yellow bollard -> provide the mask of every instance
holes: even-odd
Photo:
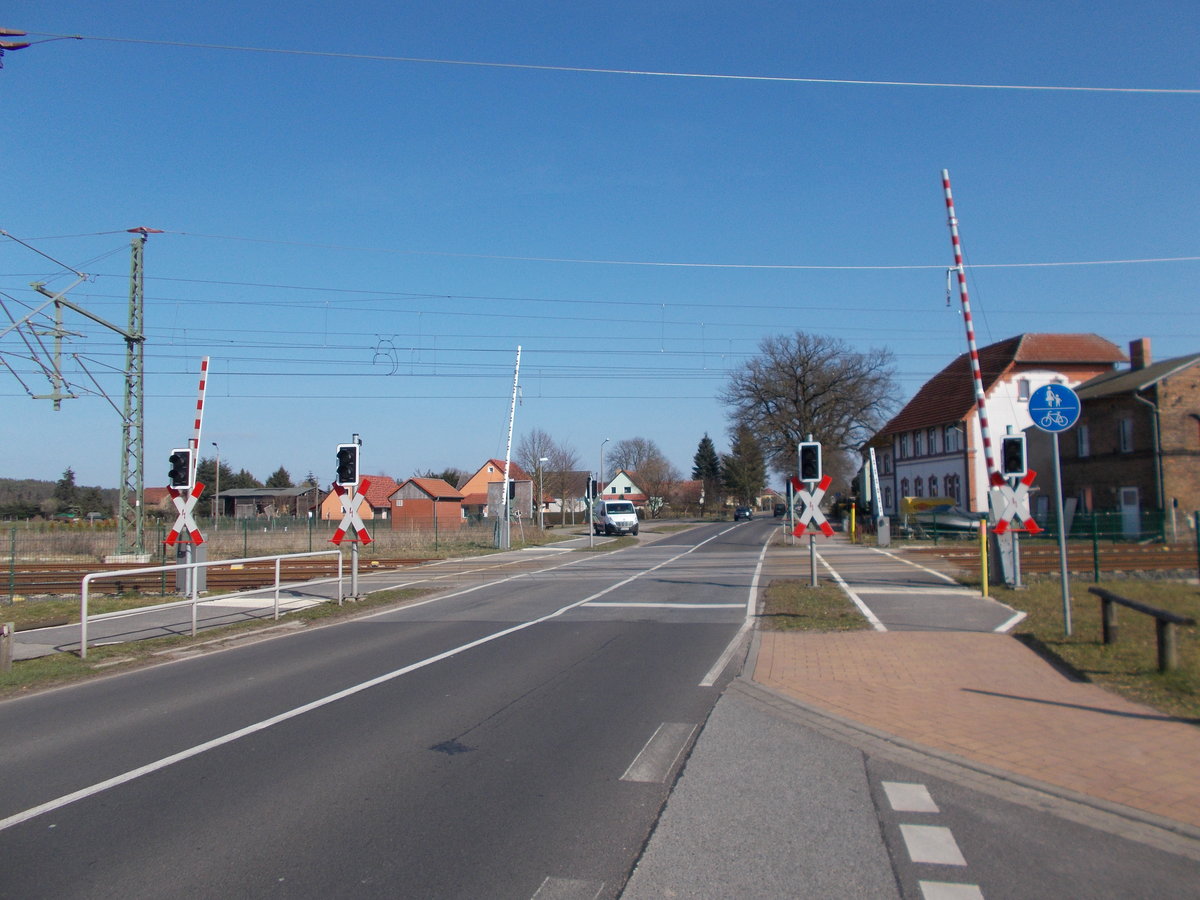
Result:
[[[985,598],[989,596],[988,544],[987,538],[988,534],[986,520],[981,520],[979,524],[980,542],[980,556],[982,588],[982,593]]]

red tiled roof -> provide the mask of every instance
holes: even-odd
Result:
[[[1128,359],[1115,344],[1095,334],[1022,334],[978,349],[985,394],[1014,365],[1038,365],[1052,368],[1056,365],[1111,365]],[[890,420],[878,434],[885,435],[941,423],[955,422],[965,417],[975,406],[974,386],[967,353],[963,353],[925,384],[895,417]]]
[[[414,484],[427,494],[436,499],[457,499],[462,500],[463,496],[451,485],[443,479],[414,477],[409,479],[408,483]]]
[[[373,508],[390,507],[390,496],[401,486],[394,479],[385,475],[367,475],[362,477],[370,482],[365,495],[366,502]]]
[[[464,506],[486,506],[488,502],[488,496],[486,492],[476,492],[464,496],[462,502]]]

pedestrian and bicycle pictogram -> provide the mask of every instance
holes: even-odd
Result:
[[[1071,388],[1060,384],[1049,384],[1038,388],[1029,397],[1028,410],[1034,425],[1044,432],[1056,433],[1067,430],[1076,423],[1080,416],[1081,409],[1079,397]]]
[[[167,546],[172,546],[179,542],[183,543],[202,544],[204,540],[193,518],[193,511],[198,499],[205,487],[204,483],[196,482],[186,496],[170,485],[167,489],[178,512],[178,515],[164,542]],[[182,534],[183,540],[179,541]]]
[[[821,511],[819,505],[832,481],[831,475],[825,474],[811,493],[805,489],[805,483],[793,476],[790,480],[794,490],[792,504],[799,504],[802,511],[798,518],[797,524],[793,531],[793,535],[799,537],[808,534],[821,533],[830,538],[835,532]],[[810,524],[814,526],[813,530],[809,529]]]
[[[366,544],[370,543],[372,539],[366,529],[357,509],[370,484],[370,480],[364,477],[353,492],[334,481],[333,489],[338,495],[344,514],[342,520],[330,541],[336,545],[340,545],[348,531],[354,535],[350,540]]]
[[[1040,533],[1043,529],[1036,523],[1028,509],[1028,490],[1036,475],[1036,471],[1030,470],[1018,483],[1015,489],[1001,481],[997,486],[1004,504],[993,530],[995,534],[1000,535],[1010,530],[1016,532],[1023,531],[1033,534]],[[1012,524],[1015,518],[1018,524]]]

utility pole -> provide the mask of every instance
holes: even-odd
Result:
[[[124,401],[122,416],[121,467],[118,518],[118,553],[144,555],[144,407],[144,298],[143,253],[148,233],[162,233],[155,229],[139,227],[127,230],[138,235],[131,241],[131,256],[129,318],[126,333],[126,355]]]
[[[521,351],[519,344],[517,348],[507,439],[504,475],[502,488],[501,507],[503,511],[503,517],[497,537],[497,549],[511,549],[510,511],[509,494],[511,463],[511,448],[516,405],[519,387],[519,374]]]

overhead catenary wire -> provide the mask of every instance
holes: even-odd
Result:
[[[983,83],[919,81],[694,72],[526,63],[355,53],[327,50],[276,48],[186,41],[40,32],[28,32],[44,38],[134,44],[245,53],[254,53],[378,62],[450,66],[612,76],[821,85],[962,89],[1006,91],[1064,92],[1139,94],[1200,95],[1200,88],[1173,88]]]

